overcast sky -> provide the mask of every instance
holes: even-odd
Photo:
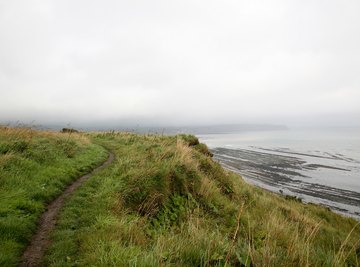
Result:
[[[48,0],[0,0],[0,121],[36,121],[36,123],[63,122],[75,124],[102,121],[115,121],[144,125],[154,124],[161,125],[217,124],[226,123],[270,123],[294,125],[299,124],[360,125],[360,1],[304,0],[295,1],[187,0],[176,1],[164,0],[159,1],[137,0],[128,1],[106,0],[99,1],[79,0],[52,1]]]

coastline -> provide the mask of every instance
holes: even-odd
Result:
[[[318,204],[326,207],[337,213],[360,220],[360,193],[346,188],[340,188],[319,183],[307,176],[309,169],[312,174],[315,170],[319,173],[319,168],[346,172],[350,170],[336,166],[320,164],[310,164],[305,160],[299,157],[298,153],[292,153],[288,152],[280,154],[273,150],[263,149],[264,151],[244,149],[233,149],[220,147],[210,149],[214,155],[214,159],[220,163],[225,168],[239,174],[249,183],[275,193],[300,199],[305,203],[309,203]],[[323,158],[320,155],[315,157]]]

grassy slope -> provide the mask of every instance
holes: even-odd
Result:
[[[16,266],[24,249],[36,228],[36,222],[39,216],[44,211],[45,205],[61,192],[67,184],[103,161],[107,156],[107,152],[100,146],[92,144],[86,137],[74,134],[64,134],[26,129],[15,129],[0,127],[0,266]]]
[[[316,205],[305,205],[293,200],[288,200],[245,183],[239,176],[224,170],[208,156],[206,147],[197,144],[196,139],[189,137],[176,137],[146,136],[122,133],[92,134],[94,142],[99,143],[114,151],[117,158],[111,167],[94,176],[81,187],[66,205],[53,238],[54,242],[48,253],[47,263],[52,266],[235,266],[358,266],[360,255],[360,228],[353,219],[342,217]]]

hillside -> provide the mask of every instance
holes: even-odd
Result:
[[[13,129],[1,130],[7,132],[6,143],[2,137],[0,143],[13,148],[0,153],[1,209],[0,226],[0,263],[12,266],[35,230],[34,221],[44,209],[44,204],[52,198],[86,166],[94,166],[106,158],[105,148],[115,154],[115,159],[111,166],[95,174],[88,180],[69,198],[62,210],[56,229],[52,236],[52,243],[45,258],[45,265],[50,266],[360,266],[360,227],[355,220],[338,215],[320,206],[303,204],[294,199],[287,199],[245,183],[240,176],[225,170],[211,158],[211,152],[194,137],[186,135],[176,136],[142,135],[115,132],[79,134],[60,134],[31,131],[33,137],[24,150],[17,151],[14,144],[23,138]],[[41,187],[43,180],[29,190],[17,191],[25,176],[32,181],[43,168],[65,162],[73,167],[64,176],[70,176],[61,185],[39,200],[37,194],[48,190]],[[12,204],[11,200],[27,191],[25,202],[40,208],[26,210],[26,216],[32,218],[20,231],[10,227],[10,221],[25,220],[21,206]],[[69,157],[62,148],[68,139],[77,152]],[[28,174],[17,171],[17,166],[29,161],[42,162],[27,167]],[[55,162],[47,161],[47,153],[39,154],[36,160],[29,151],[43,151],[45,146]],[[58,175],[52,175],[46,183],[58,184]],[[17,157],[17,165],[6,158]],[[10,171],[18,175],[7,176]],[[60,146],[52,145],[63,141]],[[75,159],[86,157],[83,161]],[[18,137],[11,140],[16,133]]]
[[[0,266],[16,266],[22,253],[36,229],[36,222],[48,203],[63,191],[68,184],[93,168],[107,157],[106,149],[94,144],[85,136],[73,133],[64,134],[48,131],[38,131],[28,128],[16,128],[0,127]]]

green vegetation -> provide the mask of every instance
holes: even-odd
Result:
[[[285,198],[246,184],[238,175],[226,171],[211,159],[208,149],[192,136],[175,136],[171,137],[112,132],[88,134],[93,142],[104,146],[115,153],[116,159],[112,165],[88,179],[66,204],[60,216],[58,227],[53,235],[53,243],[48,252],[46,261],[49,266],[359,266],[360,250],[360,228],[355,220],[338,215],[316,205],[305,205],[296,200]]]
[[[103,161],[107,156],[106,150],[102,147],[91,143],[87,137],[73,133],[64,134],[45,131],[37,131],[27,128],[14,128],[0,127],[0,266],[16,266],[25,247],[28,243],[36,228],[36,222],[48,203],[64,190],[67,184]]]
[[[328,209],[315,205],[306,205],[297,199],[279,196],[247,184],[237,175],[225,170],[211,158],[211,152],[192,135],[171,136],[141,135],[126,133],[78,133],[72,130],[59,133],[1,127],[0,132],[0,266],[16,266],[24,249],[36,228],[36,222],[48,203],[63,191],[66,185],[107,158],[106,148],[117,156],[113,164],[92,176],[68,199],[61,213],[57,227],[52,236],[53,242],[47,253],[45,261],[48,266],[360,266],[360,227],[355,220],[332,213]]]

